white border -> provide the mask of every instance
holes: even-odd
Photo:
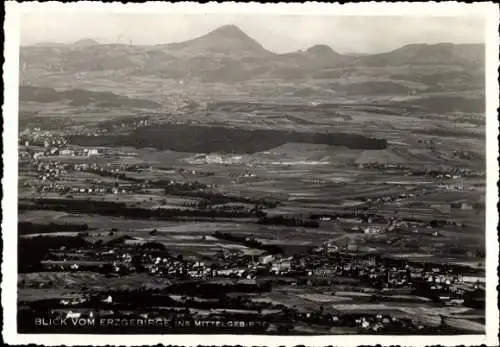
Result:
[[[493,2],[466,4],[453,2],[433,3],[354,3],[342,5],[310,2],[302,4],[212,3],[205,4],[149,2],[143,4],[99,3],[86,1],[66,4],[56,2],[40,3],[34,2],[26,3],[6,2],[4,65],[4,98],[3,113],[4,117],[3,150],[4,167],[2,184],[4,196],[2,202],[3,218],[2,222],[3,252],[2,275],[3,339],[8,344],[78,345],[139,345],[163,343],[173,345],[196,346],[202,343],[209,345],[241,345],[294,346],[298,345],[317,346],[336,345],[351,346],[380,344],[385,345],[419,346],[440,344],[444,346],[484,344],[488,346],[498,345],[499,324],[496,287],[498,283],[497,273],[499,248],[497,235],[498,215],[497,207],[498,197],[497,183],[498,179],[498,121],[496,114],[499,93],[497,68],[499,39],[498,35],[499,9]],[[374,336],[352,335],[310,336],[228,335],[93,335],[17,334],[16,328],[17,274],[16,268],[17,252],[16,241],[17,219],[17,184],[18,84],[19,13],[35,12],[40,13],[67,12],[103,12],[110,11],[124,13],[212,13],[326,15],[371,15],[454,16],[479,16],[486,19],[486,84],[487,134],[486,138],[487,158],[486,230],[487,248],[487,282],[486,335],[444,336]]]

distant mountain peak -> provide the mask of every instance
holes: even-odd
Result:
[[[313,54],[317,55],[330,54],[335,54],[335,52],[330,46],[323,44],[317,44],[307,49],[307,52]]]
[[[240,54],[244,52],[251,55],[260,55],[272,54],[266,50],[256,41],[250,37],[237,26],[230,24],[221,26],[204,35],[188,41],[171,44],[168,46],[173,49],[191,50],[197,52],[216,52],[230,54]]]
[[[317,44],[307,49],[304,56],[318,68],[324,68],[329,67],[333,65],[343,64],[346,60],[346,56],[342,55],[335,51],[329,46],[325,44]]]
[[[202,36],[198,39],[211,39],[225,41],[238,42],[242,42],[251,45],[255,47],[261,47],[261,45],[256,41],[249,36],[242,30],[238,26],[231,24],[221,26]]]
[[[484,59],[484,46],[480,44],[459,44],[445,42],[441,43],[411,43],[386,53],[381,53],[368,56],[360,57],[360,61],[372,65],[400,65],[431,64],[442,64],[446,63],[463,65],[472,63],[477,64],[482,64]]]
[[[224,25],[219,27],[215,29],[206,35],[214,34],[227,36],[238,37],[248,37],[238,26],[231,24],[227,24],[229,25]]]
[[[74,45],[79,46],[90,46],[99,45],[99,43],[98,42],[94,40],[89,38],[84,38],[86,39],[81,39],[75,42],[74,41]]]

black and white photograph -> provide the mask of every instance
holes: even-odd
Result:
[[[335,344],[337,335],[364,343],[410,344],[397,337],[417,336],[414,344],[498,343],[497,271],[498,259],[498,160],[498,8],[493,4],[377,4],[349,6],[312,4],[280,5],[251,4],[171,4],[35,3],[7,4],[4,127],[2,305],[10,333],[34,344],[48,336],[66,336],[65,344],[79,343],[76,335],[104,336],[109,343],[130,344],[139,334],[158,343],[171,336],[200,336],[196,343],[218,344],[218,336],[232,336],[240,346],[260,335],[262,344],[289,344],[308,343]]]

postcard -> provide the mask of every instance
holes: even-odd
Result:
[[[498,7],[492,3],[374,3],[332,4],[186,3],[148,2],[140,4],[85,2],[66,3],[6,2],[5,33],[2,234],[4,244],[2,270],[3,339],[9,344],[72,345],[260,345],[273,346],[378,345],[497,345],[499,325],[497,300],[498,226]]]

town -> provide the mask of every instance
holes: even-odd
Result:
[[[271,302],[252,300],[252,296],[239,296],[237,302],[229,300],[231,292],[240,291],[262,293],[270,292],[273,287],[282,287],[284,282],[296,290],[303,288],[313,292],[318,289],[329,292],[334,300],[349,291],[364,289],[357,295],[366,295],[367,307],[412,296],[420,300],[426,300],[438,307],[459,307],[464,305],[476,309],[484,309],[484,278],[464,271],[458,267],[430,264],[414,263],[367,254],[363,256],[328,243],[311,251],[287,257],[279,254],[247,255],[236,252],[218,252],[213,262],[186,259],[170,254],[162,244],[153,242],[140,243],[129,237],[117,237],[104,244],[92,244],[74,249],[61,247],[50,252],[47,258],[41,261],[42,271],[74,273],[92,271],[103,273],[106,277],[127,276],[134,273],[141,273],[173,283],[162,291],[143,289],[132,294],[142,301],[165,299],[172,308],[155,314],[144,309],[144,315],[137,311],[133,317],[155,319],[198,319],[197,309],[221,305],[226,310],[220,314],[212,313],[202,318],[228,320],[241,319],[241,315],[230,312],[240,310],[252,312],[268,311],[273,313],[258,315],[259,329],[267,329],[280,317],[279,323],[292,325],[295,321],[313,322],[324,327],[338,326],[355,327],[360,332],[395,332],[403,326],[419,331],[434,332],[449,329],[441,316],[439,323],[433,322],[430,327],[425,320],[402,313],[384,313],[384,308],[371,314],[324,308],[322,305],[305,308],[295,308]],[[55,303],[50,317],[54,318],[65,312],[62,308],[68,308],[73,316],[82,317],[106,317],[107,310],[112,309],[115,316],[132,317],[127,312],[130,292],[115,291],[106,293],[74,293],[72,299],[62,299]],[[192,292],[189,288],[213,284],[217,288],[221,279],[231,280],[221,287],[222,292]],[[344,280],[354,280],[357,285],[343,284]],[[189,313],[178,313],[179,309],[189,307]],[[208,295],[208,298],[195,298],[199,295]],[[339,287],[342,291],[330,290]],[[28,282],[20,285],[29,287]]]

